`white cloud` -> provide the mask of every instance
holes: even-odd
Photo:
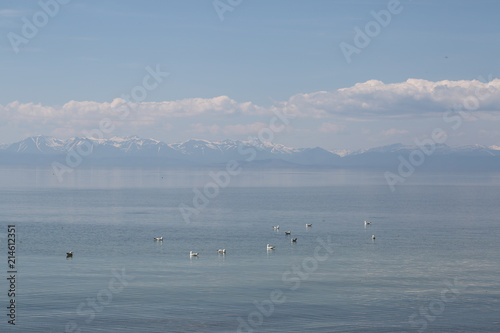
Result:
[[[275,116],[275,111],[286,108],[286,114],[296,116],[294,123],[300,118],[309,118],[304,130],[312,135],[319,133],[337,134],[343,131],[346,123],[353,124],[366,121],[372,124],[384,118],[440,117],[454,105],[461,105],[465,111],[470,110],[471,116],[464,120],[482,120],[493,124],[500,119],[500,79],[495,79],[486,84],[477,80],[463,81],[445,81],[433,82],[425,80],[410,79],[404,82],[388,84],[376,80],[372,80],[349,87],[329,92],[324,91],[294,95],[284,102],[279,102],[269,107],[262,107],[250,102],[238,102],[227,96],[221,96],[210,98],[191,98],[173,101],[135,103],[132,109],[128,109],[123,99],[117,98],[110,102],[80,101],[70,101],[61,106],[30,103],[12,102],[6,105],[0,105],[0,124],[19,133],[34,133],[64,136],[82,135],[82,131],[97,128],[102,119],[109,118],[120,133],[162,133],[166,131],[175,132],[185,130],[180,123],[185,125],[193,122],[188,132],[230,136],[254,134],[268,126],[268,121]],[[411,126],[405,123],[400,125],[385,125],[391,128],[382,132],[384,136],[408,135],[407,131],[398,128]],[[214,119],[224,119],[224,124],[214,124]],[[293,130],[287,126],[287,134]],[[232,124],[226,121],[233,119]]]
[[[132,108],[128,108],[124,100],[119,98],[109,102],[79,101],[70,101],[61,106],[48,106],[32,103],[22,103],[15,101],[4,106],[0,105],[0,120],[17,126],[44,125],[51,127],[67,127],[86,128],[97,125],[103,118],[110,118],[116,125],[137,126],[147,126],[166,119],[204,116],[245,115],[265,115],[268,111],[249,102],[239,103],[226,96],[220,96],[208,99],[194,98],[175,101],[153,102],[146,102],[134,104]]]
[[[288,102],[288,107],[298,111],[298,115],[303,117],[320,118],[336,115],[342,115],[346,117],[365,118],[384,116],[409,116],[426,115],[437,112],[442,113],[457,105],[465,110],[496,111],[500,111],[500,79],[495,79],[487,83],[476,80],[451,81],[447,80],[435,82],[419,79],[410,79],[400,83],[387,84],[377,80],[371,80],[349,87],[330,92],[323,91],[306,94],[298,94],[291,97]]]
[[[382,116],[422,115],[437,112],[445,112],[455,105],[460,105],[466,110],[488,113],[500,111],[500,79],[495,79],[486,84],[476,80],[466,81],[445,81],[433,82],[425,80],[410,79],[404,82],[388,84],[376,80],[372,80],[349,87],[330,92],[323,91],[306,94],[298,94],[291,97],[286,103],[287,113],[307,118],[322,118],[341,115],[343,119],[353,121]],[[224,115],[263,116],[272,115],[272,110],[282,106],[265,108],[249,102],[240,103],[224,95],[211,98],[194,98],[172,101],[138,103],[132,112],[134,119],[147,118],[153,120],[172,118]],[[61,106],[45,106],[40,104],[12,102],[4,106],[0,105],[0,117],[4,119],[9,118],[13,121],[26,122],[62,122],[74,120],[98,120],[103,117],[116,117],[118,107],[126,102],[122,99],[118,98],[110,102],[70,101]]]
[[[198,98],[192,98],[175,101],[155,102],[148,102],[140,103],[139,110],[154,114],[161,117],[182,117],[199,116],[203,114],[226,115],[238,114],[253,115],[257,115],[267,113],[267,112],[264,108],[257,106],[250,102],[239,103],[227,96],[221,96],[208,99]]]
[[[239,103],[225,95],[208,99],[198,98],[193,98],[174,101],[154,102],[145,102],[133,104],[132,109],[129,113],[136,113],[138,117],[165,118],[191,117],[203,115],[231,115],[235,114],[252,115],[261,115],[269,112],[265,109],[250,102]],[[82,118],[89,119],[88,117],[97,119],[104,116],[113,117],[127,108],[125,101],[118,97],[111,102],[75,101],[70,101],[61,106],[45,106],[40,104],[28,103],[21,103],[17,101],[12,102],[4,106],[0,105],[0,115],[2,118],[9,117],[19,121],[37,121],[42,120],[47,121],[54,120]]]

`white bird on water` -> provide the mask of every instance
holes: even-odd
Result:
[[[274,231],[275,230],[279,230],[279,225],[275,226],[273,226]]]
[[[306,224],[306,227],[312,227],[312,224]]]
[[[190,251],[190,255],[191,257],[196,256],[198,256],[198,253],[197,253]]]
[[[276,247],[274,246],[270,246],[270,244],[267,244],[267,250],[272,250]]]
[[[291,233],[291,231],[285,231],[285,235],[290,235]]]
[[[163,237],[155,237],[154,240],[157,241],[163,241]]]
[[[221,254],[226,254],[226,249],[218,249],[218,253]]]
[[[372,235],[372,240],[375,240],[375,235]]]
[[[372,224],[371,223],[371,222],[365,220],[364,223],[365,226],[368,225]]]

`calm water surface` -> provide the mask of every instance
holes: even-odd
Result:
[[[249,172],[236,177],[186,223],[178,209],[180,203],[193,207],[194,188],[201,189],[209,182],[208,171],[114,170],[77,170],[61,184],[48,170],[26,170],[2,169],[0,175],[0,243],[3,254],[1,273],[2,332],[382,332],[500,332],[500,204],[499,175],[417,175],[391,193],[381,174],[349,171],[275,171]],[[16,326],[7,325],[8,288],[6,231],[9,224],[16,224]],[[199,257],[189,258],[190,250],[200,253]],[[154,242],[153,237],[164,236],[164,242]],[[67,251],[75,252],[72,260],[65,257]],[[226,248],[226,255],[217,254],[218,248]],[[276,246],[275,250],[266,251],[267,243]],[[271,226],[280,224],[280,229],[275,232]],[[297,243],[291,243],[290,237],[298,237]],[[373,223],[365,228],[363,220]]]

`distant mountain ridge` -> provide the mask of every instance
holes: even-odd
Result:
[[[214,142],[197,139],[193,139],[179,143],[167,143],[152,139],[146,139],[135,136],[122,138],[114,137],[109,139],[77,138],[62,139],[46,136],[32,136],[18,142],[7,145],[0,145],[0,165],[49,165],[55,161],[62,163],[66,162],[69,155],[79,154],[83,165],[110,166],[208,166],[220,164],[233,160],[259,167],[306,167],[371,168],[396,168],[403,158],[408,160],[413,153],[425,159],[422,168],[435,169],[479,169],[500,170],[500,149],[496,146],[488,147],[480,145],[474,145],[455,148],[442,144],[422,148],[400,144],[395,144],[354,152],[341,151],[337,153],[319,147],[311,148],[295,148],[269,142],[229,140]]]

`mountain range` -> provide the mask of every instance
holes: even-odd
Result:
[[[0,145],[0,165],[48,166],[55,162],[70,165],[104,166],[187,167],[214,166],[226,163],[231,160],[235,160],[246,166],[265,168],[329,167],[342,168],[396,169],[401,163],[409,163],[419,168],[434,170],[500,170],[500,147],[492,146],[473,145],[453,148],[445,144],[433,144],[421,147],[396,144],[352,152],[340,151],[329,151],[319,147],[311,148],[295,148],[269,142],[229,140],[216,142],[194,139],[179,143],[167,143],[152,139],[146,139],[135,136],[123,138],[115,137],[109,139],[79,138],[60,139],[47,136],[32,136],[18,142]]]

